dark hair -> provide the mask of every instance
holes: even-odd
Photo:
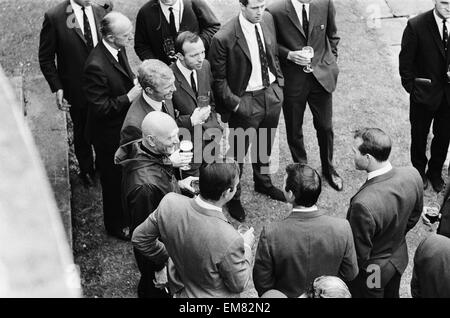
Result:
[[[198,34],[188,31],[184,31],[178,35],[175,41],[175,49],[176,53],[180,53],[184,55],[183,47],[184,43],[188,42],[189,43],[196,43],[198,42],[200,38]]]
[[[385,132],[378,128],[366,128],[358,130],[354,133],[354,139],[358,138],[362,139],[363,143],[358,147],[358,149],[362,155],[371,154],[377,161],[382,162],[387,161],[390,155],[392,146],[392,142],[389,136]]]
[[[248,0],[239,0],[239,1],[242,5],[247,6],[248,4]]]
[[[317,171],[309,166],[304,164],[291,164],[286,167],[287,177],[285,190],[286,192],[290,191],[294,194],[295,200],[295,204],[306,207],[310,207],[316,204],[321,192],[321,180],[320,176]]]
[[[218,201],[221,197],[224,191],[230,188],[233,188],[236,177],[239,176],[239,167],[237,163],[233,160],[233,162],[214,162],[200,168],[199,183],[200,191],[200,195],[205,199],[214,201]]]

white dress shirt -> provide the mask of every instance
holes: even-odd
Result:
[[[155,111],[162,111],[162,101],[159,102],[152,99],[144,92],[142,92],[143,99],[144,99],[146,103],[152,107]]]
[[[433,10],[435,20],[438,27],[439,32],[441,40],[442,38],[443,40],[443,20],[445,20],[441,18],[437,15],[436,10]],[[447,30],[449,33],[450,35],[450,28],[449,21],[446,20],[446,24]]]
[[[190,86],[191,84],[191,73],[194,72],[194,80],[198,91],[198,81],[197,74],[196,70],[190,70],[183,65],[180,61],[181,60],[177,60],[176,63],[177,66],[189,84]]]
[[[265,43],[263,34],[260,23],[254,24],[250,22],[240,13],[239,17],[239,21],[246,40],[247,44],[249,48],[252,65],[252,72],[246,90],[247,92],[251,91],[255,91],[264,88],[262,77],[261,62],[259,53],[259,49],[258,42],[256,37],[255,28],[255,24],[257,27],[265,50]],[[268,72],[269,74],[269,82],[272,83],[276,80],[275,76],[272,73],[269,68]]]
[[[169,8],[172,7],[175,20],[175,24],[177,32],[179,31],[183,13],[184,7],[183,1],[179,0],[177,0],[177,1],[173,6],[169,6],[164,4],[160,1],[159,2],[163,13],[168,23],[170,23],[170,13]]]
[[[205,201],[198,195],[197,197],[196,195],[195,201],[199,206],[205,209],[210,210],[216,211],[222,213],[223,213],[222,209]]]
[[[380,176],[387,173],[393,169],[391,164],[389,161],[386,166],[380,169],[373,171],[369,173],[368,172],[368,176],[367,181],[379,176]]]
[[[91,29],[93,44],[94,48],[96,46],[98,42],[97,29],[93,12],[92,6],[87,6],[86,5],[85,10],[89,23]],[[76,3],[72,0],[70,0],[70,3],[73,9],[76,18],[81,30],[82,30],[83,34],[85,34],[84,28],[84,24],[82,6]]]
[[[109,51],[116,60],[118,62],[119,62],[118,57],[119,50],[118,50],[114,48],[103,39],[102,40],[102,41],[107,50]]]
[[[301,25],[303,25],[303,5],[305,5],[305,8],[307,16],[307,20],[309,21],[309,9],[310,5],[311,4],[307,3],[304,4],[297,0],[291,0],[292,3],[299,19]]]
[[[318,207],[315,205],[311,207],[294,208],[292,211],[293,212],[299,213],[306,212],[313,212],[318,211]]]

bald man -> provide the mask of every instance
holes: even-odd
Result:
[[[129,237],[120,199],[121,169],[114,164],[114,154],[119,146],[119,137],[122,124],[132,101],[136,99],[142,91],[139,85],[133,85],[134,75],[128,63],[125,47],[131,45],[133,38],[133,27],[131,21],[121,13],[111,12],[102,19],[100,28],[102,39],[89,56],[86,62],[82,81],[83,89],[88,105],[87,135],[94,147],[96,155],[96,165],[99,171],[102,188],[104,222],[107,233],[120,239],[129,240]]]
[[[179,153],[178,149],[179,141],[178,136],[179,130],[175,121],[171,116],[160,111],[153,111],[146,115],[142,123],[142,139],[122,147],[132,147],[134,151],[126,151],[128,157],[118,161],[123,168],[122,199],[126,211],[130,218],[130,233],[148,217],[157,207],[164,196],[169,192],[180,193],[182,188],[195,193],[190,183],[199,178],[189,177],[181,181],[177,181],[173,172],[173,166],[169,157],[178,156],[178,160],[188,164],[192,159],[192,153]],[[157,298],[170,296],[164,291],[155,287],[153,281],[155,271],[161,270],[135,250],[135,256],[141,274],[141,278],[138,287],[138,297],[143,298]]]

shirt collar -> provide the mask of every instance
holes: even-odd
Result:
[[[154,100],[148,96],[145,92],[142,92],[143,99],[144,99],[147,104],[151,106],[151,107],[157,111],[161,111],[162,109],[162,101],[159,102]]]
[[[367,180],[370,180],[374,178],[382,175],[387,173],[393,169],[393,168],[390,162],[387,162],[387,165],[384,167],[376,170],[369,173],[368,172],[368,176]]]
[[[302,12],[303,5],[305,5],[305,9],[307,13],[308,18],[309,20],[309,11],[310,3],[301,3],[300,1],[296,0],[291,0],[292,3],[294,7],[295,8],[301,12]]]
[[[242,11],[239,15],[239,21],[245,35],[246,34],[254,34],[254,29],[256,25],[260,30],[260,23],[258,23],[254,24],[249,21],[243,16]]]
[[[201,207],[205,209],[210,210],[216,211],[221,213],[223,212],[222,209],[203,200],[199,194],[195,199],[195,202]]]
[[[292,212],[300,212],[298,213],[305,212],[313,212],[318,211],[318,207],[315,205],[311,207],[294,208],[293,208]]]
[[[107,50],[111,53],[116,60],[117,62],[118,60],[118,56],[119,50],[118,50],[114,48],[103,39],[102,40],[102,41]]]
[[[180,60],[177,60],[176,63],[177,66],[185,78],[187,79],[188,83],[190,83],[190,77],[192,72],[194,72],[194,77],[195,79],[197,75],[195,70],[190,70],[183,65]]]

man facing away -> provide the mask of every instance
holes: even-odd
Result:
[[[190,182],[196,178],[190,177],[180,181],[176,180],[173,169],[173,165],[168,156],[174,155],[179,143],[178,134],[179,130],[173,118],[168,114],[158,111],[152,111],[142,121],[142,139],[130,145],[135,149],[126,153],[127,157],[118,162],[123,168],[122,197],[125,212],[129,218],[130,228],[131,233],[155,210],[164,196],[169,192],[180,193],[182,188],[193,192]],[[135,256],[141,276],[138,288],[138,297],[143,298],[168,297],[164,290],[156,288],[153,282],[155,274],[160,268],[135,249]],[[185,153],[184,158],[188,163],[192,158],[192,153]]]
[[[449,67],[450,57],[448,45],[450,14],[450,0],[433,0],[435,5],[433,10],[421,14],[409,20],[403,34],[401,50],[399,57],[399,68],[403,87],[410,95],[411,148],[411,163],[421,174],[425,188],[427,188],[429,179],[433,188],[437,192],[441,192],[444,186],[444,182],[442,178],[442,168],[447,156],[450,139],[450,130],[448,126],[450,119],[450,71]],[[431,156],[429,160],[426,155],[428,137],[432,121],[433,123],[433,137],[430,149]]]
[[[286,174],[283,188],[286,199],[293,207],[292,212],[285,220],[266,225],[262,231],[258,245],[253,272],[253,278],[256,290],[260,296],[272,289],[280,291],[289,297],[298,297],[303,294],[317,277],[324,275],[337,276],[346,281],[352,281],[358,273],[355,248],[351,229],[349,223],[344,219],[326,216],[324,210],[319,210],[316,204],[321,192],[321,179],[318,173],[312,168],[303,164],[291,164],[286,169]]]
[[[415,168],[411,167],[393,168],[389,160],[392,144],[390,137],[380,129],[374,128],[366,128],[355,132],[353,149],[355,167],[368,173],[367,180],[351,200],[346,219],[350,222],[354,237],[359,269],[359,276],[348,285],[354,298],[399,298],[399,291],[401,276],[408,264],[408,253],[405,237],[408,231],[415,226],[421,215],[423,207],[423,185],[421,177]]]
[[[265,11],[265,0],[240,0],[240,14],[231,20],[219,30],[213,38],[211,45],[209,59],[211,64],[214,81],[213,85],[217,111],[221,114],[222,122],[228,122],[231,131],[229,141],[231,154],[239,164],[242,172],[245,157],[251,142],[253,151],[252,162],[255,191],[269,196],[274,200],[285,201],[282,191],[273,185],[269,173],[270,157],[283,101],[283,90],[284,80],[278,60],[278,49],[274,23],[271,14]],[[241,203],[239,187],[235,197],[228,205],[228,209],[231,215],[239,221],[243,221],[246,215]]]
[[[332,94],[336,87],[339,70],[337,63],[339,38],[337,31],[335,17],[336,11],[332,0],[280,0],[272,3],[269,8],[276,25],[281,67],[285,78],[283,111],[286,125],[287,140],[294,162],[307,163],[307,156],[304,144],[302,126],[307,102],[313,115],[313,123],[317,133],[323,176],[333,188],[339,191],[343,190],[343,181],[334,168],[333,159],[334,136],[332,120]],[[303,51],[306,46],[313,49],[314,55],[311,59]],[[312,71],[307,70],[309,64]]]
[[[228,221],[222,211],[223,206],[234,197],[239,181],[239,167],[235,162],[229,163],[222,163],[216,162],[200,168],[200,195],[195,198],[191,199],[173,193],[169,194],[163,199],[155,212],[134,231],[132,241],[135,247],[144,255],[160,267],[166,264],[168,255],[171,259],[168,270],[170,291],[177,297],[236,297],[246,288],[251,276],[251,260],[252,256],[251,247],[254,240],[253,229],[249,230],[241,236]]]
[[[184,31],[191,31],[199,34],[207,50],[213,36],[220,29],[220,24],[213,12],[205,0],[150,0],[139,10],[136,21],[136,26],[135,49],[136,53],[141,60],[152,59],[158,59],[169,65],[176,60],[174,46],[175,40],[178,34]]]
[[[59,109],[69,111],[73,124],[73,130],[74,148],[80,171],[80,176],[85,186],[91,186],[95,177],[94,158],[91,143],[85,138],[85,131],[88,109],[86,100],[81,88],[83,68],[88,55],[97,44],[101,36],[99,29],[100,22],[105,14],[104,10],[97,6],[92,6],[90,0],[66,0],[45,13],[42,29],[40,34],[39,55],[40,67],[52,91],[56,96],[56,103]]]
[[[102,190],[104,221],[107,233],[121,239],[129,240],[120,199],[121,177],[121,168],[114,165],[114,154],[119,146],[120,130],[130,105],[142,92],[140,85],[134,85],[134,74],[130,67],[126,53],[126,46],[129,46],[133,38],[133,25],[127,17],[120,13],[112,11],[105,16],[101,22],[101,28],[102,38],[97,46],[92,51],[86,62],[82,79],[83,91],[87,101],[88,109],[87,135],[92,142],[96,155],[96,165],[99,171]]]

